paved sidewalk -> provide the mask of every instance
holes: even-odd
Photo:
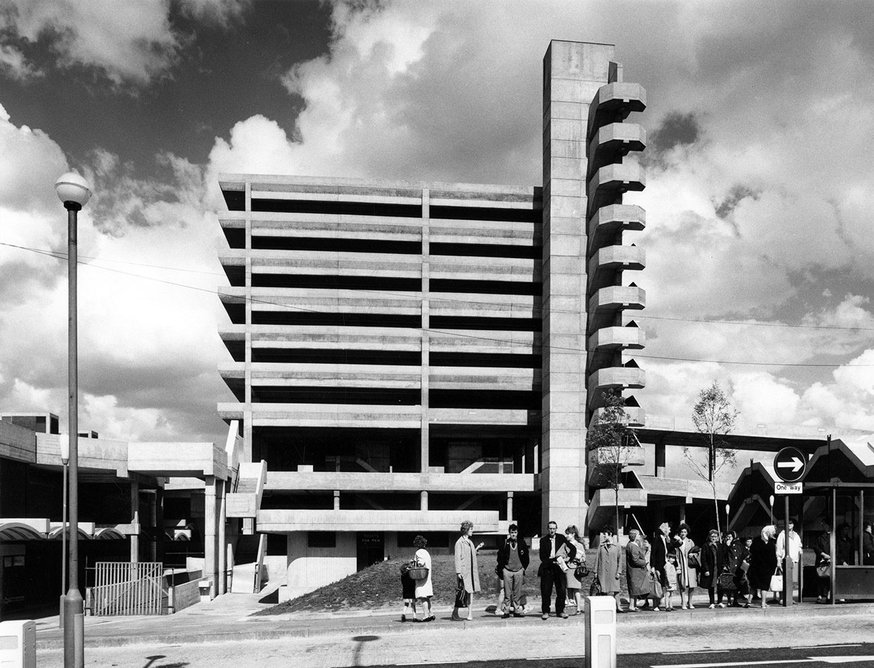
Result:
[[[260,595],[228,594],[210,602],[199,604],[173,615],[125,617],[85,617],[85,648],[159,643],[163,645],[291,638],[311,638],[319,636],[341,635],[345,637],[393,634],[419,634],[423,631],[470,629],[506,630],[524,632],[559,626],[583,635],[584,614],[564,620],[552,617],[547,621],[540,620],[539,601],[532,601],[534,611],[524,618],[504,619],[484,611],[485,601],[482,608],[475,609],[473,622],[454,622],[450,620],[450,608],[435,607],[436,621],[429,623],[400,623],[400,608],[338,613],[296,613],[256,616],[252,613],[272,606],[258,602]],[[620,634],[635,628],[669,629],[682,635],[692,633],[688,626],[774,625],[780,623],[794,624],[801,619],[817,618],[825,625],[846,625],[846,618],[860,616],[874,620],[874,604],[842,604],[834,606],[805,603],[787,608],[774,605],[765,610],[758,608],[730,608],[710,610],[703,606],[690,611],[622,613],[616,618]],[[63,635],[56,615],[37,620],[37,646],[41,649],[56,649],[63,646]]]

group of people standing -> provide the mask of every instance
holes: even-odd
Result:
[[[678,594],[680,610],[695,608],[691,597],[696,588],[707,590],[710,609],[729,606],[749,608],[755,599],[764,608],[768,607],[768,591],[774,591],[774,576],[780,576],[785,555],[793,565],[793,582],[797,587],[802,551],[801,540],[791,519],[779,534],[774,524],[763,527],[759,536],[740,539],[732,530],[722,535],[715,529],[710,530],[703,545],[695,545],[687,525],[681,522],[673,534],[669,522],[662,522],[650,543],[641,531],[630,529],[624,553],[611,526],[603,528],[595,555],[589,595],[612,595],[621,613],[620,589],[623,561],[629,601],[627,612],[674,610],[674,594]],[[550,616],[554,594],[554,616],[567,619],[566,605],[575,606],[575,614],[581,614],[583,602],[582,581],[588,574],[585,548],[576,526],[568,526],[562,535],[552,520],[538,543],[541,602],[541,616],[545,621]],[[502,588],[497,610],[503,617],[524,616],[527,608],[523,585],[530,562],[529,548],[515,524],[510,525],[507,537],[498,550],[495,570]],[[401,620],[433,621],[431,557],[426,548],[427,540],[420,535],[414,538],[415,556],[402,570],[404,609]],[[477,555],[484,543],[473,545],[473,523],[464,521],[454,548],[456,594],[452,620],[472,619],[473,595],[481,591]],[[825,531],[814,544],[818,581],[818,603],[829,599],[830,529],[826,522]],[[866,522],[861,561],[866,564],[874,563],[874,536],[870,522]],[[836,539],[838,564],[852,561],[852,540],[841,535]],[[416,569],[416,580],[410,575],[411,569]]]

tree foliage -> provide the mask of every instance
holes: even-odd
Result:
[[[732,405],[722,388],[715,381],[712,385],[700,391],[692,412],[692,419],[697,431],[703,436],[703,442],[707,449],[708,456],[706,466],[694,457],[689,447],[684,447],[684,456],[691,470],[698,476],[710,484],[714,503],[717,530],[721,532],[716,483],[719,472],[726,467],[733,467],[736,463],[736,452],[728,446],[724,437],[733,430],[739,413]]]
[[[609,487],[614,490],[615,506],[615,531],[619,531],[619,501],[618,496],[622,481],[622,470],[635,450],[638,442],[633,430],[629,425],[629,416],[625,410],[623,397],[618,389],[602,392],[603,406],[587,430],[587,441],[588,451],[596,453],[600,486]]]

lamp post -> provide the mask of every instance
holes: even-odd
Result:
[[[57,194],[68,213],[68,399],[69,465],[69,524],[72,530],[69,543],[69,587],[64,602],[64,668],[80,668],[84,666],[84,607],[78,581],[78,381],[77,332],[77,214],[90,198],[92,193],[87,181],[77,173],[69,172],[60,176],[55,185]]]
[[[774,524],[774,520],[773,509],[775,499],[774,495],[770,495],[769,497],[770,515],[770,520],[769,524],[773,525]]]
[[[60,452],[60,456],[62,464],[62,553],[61,588],[59,618],[59,625],[62,629],[64,625],[65,595],[67,584],[67,570],[66,566],[67,546],[67,489],[68,473],[69,451],[69,435],[63,433],[59,438]]]

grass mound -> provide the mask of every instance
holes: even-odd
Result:
[[[347,610],[363,610],[384,608],[394,606],[399,609],[402,605],[400,575],[400,569],[403,559],[392,559],[374,565],[294,599],[260,611],[259,615],[272,615],[303,611],[320,612],[335,612]],[[434,591],[433,603],[437,605],[453,605],[456,581],[453,555],[432,555],[432,580]],[[495,551],[480,552],[478,562],[482,592],[476,597],[476,605],[493,606],[497,600],[498,580],[494,570],[496,563]],[[539,579],[536,574],[539,561],[535,555],[527,571],[523,591],[529,597],[539,597]],[[587,593],[592,575],[583,581],[583,591]],[[594,562],[594,553],[590,552],[586,562],[591,566]]]

